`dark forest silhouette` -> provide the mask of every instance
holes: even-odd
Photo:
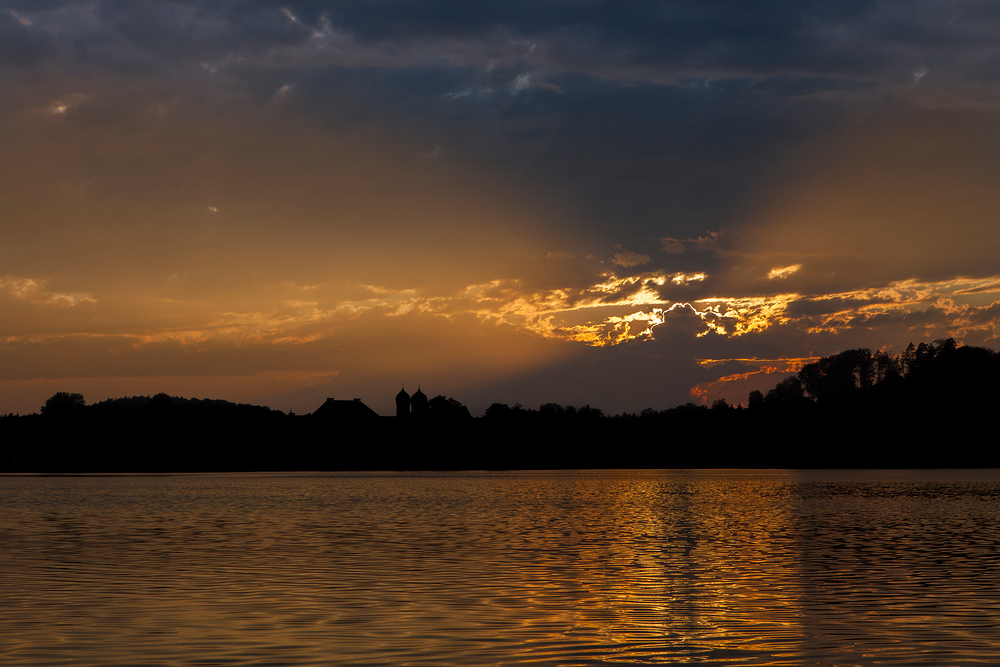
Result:
[[[807,365],[766,393],[751,391],[746,408],[718,400],[710,407],[691,403],[664,410],[609,416],[588,405],[578,409],[551,403],[533,409],[496,403],[475,420],[458,400],[440,395],[428,400],[418,389],[411,413],[399,392],[396,417],[380,417],[358,400],[329,400],[311,415],[294,415],[259,406],[167,396],[118,398],[87,405],[82,395],[60,392],[48,399],[38,414],[0,416],[0,471],[65,472],[103,471],[346,470],[744,467],[1000,467],[995,411],[1000,399],[1000,354],[985,348],[958,345],[951,338],[909,347],[898,356],[866,349],[848,350]]]

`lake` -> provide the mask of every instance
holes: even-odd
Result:
[[[614,665],[647,664],[752,665],[964,665],[1000,663],[1000,471],[746,471],[722,470],[385,474],[0,476],[0,665]]]

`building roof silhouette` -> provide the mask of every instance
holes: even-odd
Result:
[[[355,421],[369,419],[377,419],[381,416],[358,398],[351,400],[337,400],[333,398],[327,398],[326,402],[311,414],[319,418]]]

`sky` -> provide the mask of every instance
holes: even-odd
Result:
[[[248,402],[306,414],[330,397],[360,399],[388,415],[399,387],[455,397],[479,415],[492,403],[589,405],[613,414],[723,399],[744,405],[750,389],[766,389],[810,360],[860,346],[900,353],[907,344],[944,338],[998,349],[1000,282],[1000,2],[964,0],[630,2],[626,0],[275,2],[269,0],[125,1],[0,0],[0,412],[31,413],[56,391],[82,392],[87,401],[157,393]]]

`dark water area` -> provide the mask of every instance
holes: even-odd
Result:
[[[767,665],[995,665],[1000,661],[1000,471],[737,471],[722,470],[407,474],[240,474],[153,476],[4,476],[0,482],[0,665],[586,665],[631,664]]]

